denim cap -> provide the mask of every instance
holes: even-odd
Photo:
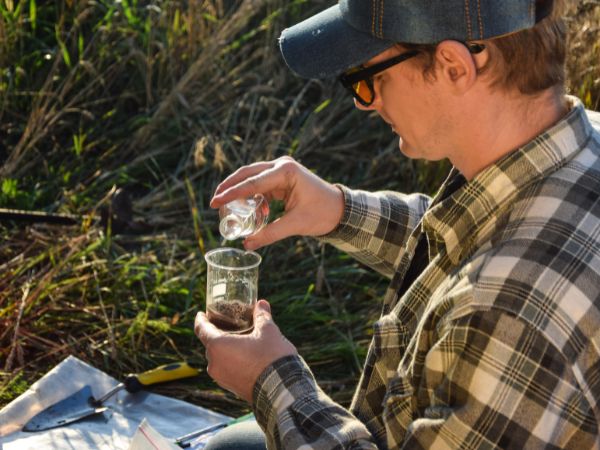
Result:
[[[299,75],[306,78],[324,78],[336,76],[363,63],[399,42],[410,43],[431,44],[446,40],[468,41],[489,39],[529,28],[551,11],[552,0],[353,0],[341,0],[337,4],[283,31],[279,43],[286,64]]]

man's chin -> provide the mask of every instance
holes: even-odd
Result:
[[[400,136],[399,137],[399,143],[398,145],[401,153],[406,156],[410,158],[414,158],[415,157],[414,153],[414,149]]]

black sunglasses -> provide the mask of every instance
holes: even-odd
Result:
[[[358,102],[364,106],[370,106],[373,102],[375,98],[375,94],[373,86],[373,76],[416,55],[420,52],[416,50],[411,50],[381,62],[365,68],[359,67],[351,70],[339,76],[339,80],[344,87],[351,93]]]
[[[364,67],[360,66],[343,74],[338,78],[341,83],[353,96],[362,106],[370,106],[373,102],[375,98],[375,92],[373,86],[373,76],[391,67],[407,60],[419,54],[421,50],[411,50],[381,62],[368,67]],[[463,43],[473,55],[479,53],[485,49],[485,45],[476,43],[470,44]]]

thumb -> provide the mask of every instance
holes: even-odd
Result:
[[[288,237],[295,233],[289,229],[289,219],[284,216],[267,225],[258,232],[247,237],[243,244],[246,250],[255,250]]]
[[[221,330],[220,330],[211,323],[204,312],[199,312],[195,319],[194,330],[197,337],[201,340],[204,345],[211,339],[215,338],[223,334]]]
[[[254,311],[254,321],[255,327],[259,327],[263,326],[267,322],[272,321],[272,318],[270,304],[265,300],[259,300],[255,306]]]

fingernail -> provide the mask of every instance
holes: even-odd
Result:
[[[265,300],[259,300],[257,304],[257,306],[258,306],[263,310],[270,312],[270,304]]]

